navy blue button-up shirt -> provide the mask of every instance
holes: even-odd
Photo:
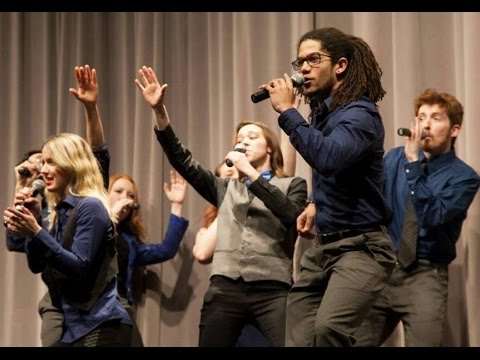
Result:
[[[42,272],[47,263],[68,277],[78,280],[82,280],[99,259],[97,255],[101,248],[106,246],[105,241],[109,239],[113,240],[113,224],[110,220],[106,209],[98,198],[85,197],[78,206],[75,216],[76,226],[71,251],[65,249],[62,245],[66,223],[72,210],[80,200],[77,196],[68,195],[57,207],[58,217],[51,231],[43,229],[33,238],[25,238],[25,248],[30,269],[35,273]],[[64,314],[64,330],[61,341],[68,343],[73,342],[92,331],[101,324],[109,320],[120,319],[122,323],[131,324],[129,316],[117,297],[116,278],[114,278],[97,300],[90,311],[86,312],[72,306],[62,298],[62,307]]]
[[[388,206],[393,210],[392,221],[389,226],[389,231],[395,248],[398,252],[400,244],[409,192],[412,199],[419,227],[419,235],[417,243],[417,257],[443,263],[450,263],[456,256],[455,244],[460,235],[462,224],[467,215],[467,211],[479,187],[480,181],[479,177],[473,169],[457,157],[454,150],[440,155],[427,161],[427,172],[422,169],[421,163],[425,158],[423,152],[419,152],[419,160],[409,163],[406,157],[403,146],[390,150],[385,157],[385,194]]]
[[[319,111],[314,114],[312,124],[307,123],[299,112],[293,108],[281,113],[277,122],[289,137],[291,142],[295,148],[312,168],[313,176],[313,197],[316,207],[316,225],[318,233],[327,233],[344,229],[363,228],[370,228],[377,225],[386,224],[390,215],[386,206],[383,191],[383,181],[384,129],[381,117],[375,104],[364,97],[326,114],[321,109],[327,110],[332,100],[331,96],[324,101]]]
[[[127,268],[119,267],[120,277],[124,282],[120,288],[127,294],[119,294],[126,297],[130,303],[133,303],[132,284],[132,278],[135,266],[142,266],[164,262],[174,257],[178,250],[180,242],[184,235],[189,223],[187,219],[170,214],[169,224],[163,241],[159,244],[142,244],[138,241],[137,236],[130,231],[127,227],[120,224],[118,230],[120,241],[126,242],[129,249]]]

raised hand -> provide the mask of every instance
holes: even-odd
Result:
[[[94,69],[90,69],[90,65],[85,65],[85,67],[75,67],[74,71],[77,82],[77,89],[73,88],[69,89],[70,93],[87,107],[95,107],[97,103],[99,90],[97,81],[96,70]]]
[[[134,79],[137,86],[141,91],[145,99],[150,106],[155,109],[163,108],[163,103],[165,92],[166,87],[167,89],[168,84],[160,84],[153,69],[150,67],[143,66],[139,71],[139,79]]]
[[[164,191],[167,197],[172,204],[174,203],[181,204],[184,202],[187,187],[187,183],[177,172],[172,170],[170,173],[170,186],[168,183],[164,183]]]

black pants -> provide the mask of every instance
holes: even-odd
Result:
[[[203,307],[201,313],[199,346],[215,346],[234,347],[245,324],[252,323],[257,327],[273,346],[284,346],[286,297],[290,286],[285,283],[277,281],[262,281],[246,282],[241,278],[233,280],[223,276],[216,275],[211,278],[210,285],[205,295]]]

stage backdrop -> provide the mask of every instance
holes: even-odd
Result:
[[[386,129],[385,150],[403,144],[404,140],[395,135],[397,127],[408,127],[413,118],[413,98],[424,88],[431,87],[456,95],[465,106],[465,120],[457,145],[457,155],[480,172],[479,108],[480,78],[477,60],[480,56],[480,13],[188,13],[0,13],[0,41],[2,48],[0,59],[0,151],[3,168],[0,197],[1,210],[12,203],[14,184],[13,167],[23,153],[32,148],[38,148],[47,136],[60,132],[73,132],[85,136],[84,108],[68,93],[68,88],[76,85],[73,69],[77,65],[88,64],[97,69],[100,88],[99,105],[112,158],[111,173],[124,172],[132,175],[139,186],[143,217],[149,229],[149,243],[162,242],[169,214],[169,205],[162,191],[163,182],[168,181],[170,167],[154,137],[151,111],[133,83],[142,65],[152,66],[162,82],[168,83],[166,102],[175,132],[205,167],[212,168],[220,162],[231,147],[232,133],[241,120],[259,120],[267,123],[280,134],[277,118],[268,101],[252,104],[249,96],[261,84],[291,71],[290,63],[295,58],[297,41],[302,34],[314,28],[332,26],[364,38],[371,46],[383,71],[383,84],[388,94],[379,105]],[[179,251],[173,260],[148,268],[145,280],[145,292],[138,311],[138,321],[146,346],[196,346],[201,305],[207,288],[210,268],[194,261],[191,254],[194,236],[202,222],[202,213],[207,203],[189,188],[184,212],[191,223]],[[443,344],[451,346],[480,346],[480,314],[478,304],[480,293],[480,243],[479,198],[472,204],[457,247],[459,257],[450,265],[450,289],[447,330]],[[0,346],[40,346],[40,320],[36,305],[46,289],[38,276],[29,272],[24,255],[9,252],[0,245]],[[310,180],[310,169],[297,155],[297,174]],[[387,345],[403,345],[398,333],[388,341]],[[300,238],[297,255],[310,244]],[[0,227],[0,237],[4,238],[4,228]]]

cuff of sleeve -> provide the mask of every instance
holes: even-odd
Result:
[[[415,179],[419,177],[423,174],[423,172],[420,161],[418,159],[417,161],[406,163],[404,167],[407,180],[408,181],[414,180]]]
[[[278,121],[279,126],[284,130],[286,134],[290,136],[295,129],[301,124],[305,122],[305,121],[296,108],[292,108],[285,111],[279,116]]]
[[[188,225],[189,221],[189,220],[185,219],[187,218],[177,216],[177,215],[171,213],[170,216],[177,221],[184,223]]]

